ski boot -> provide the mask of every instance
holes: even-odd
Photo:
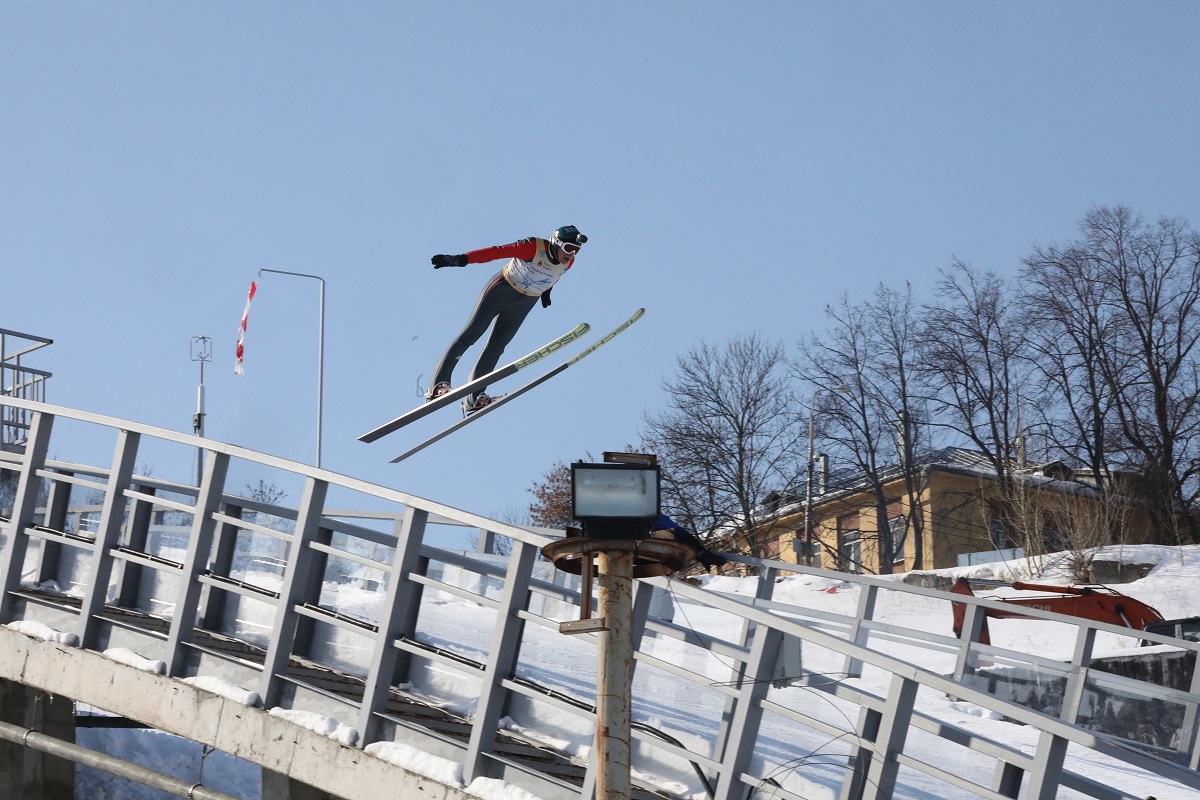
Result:
[[[465,416],[469,416],[487,406],[492,402],[492,398],[485,393],[481,392],[472,397],[468,397],[463,400],[461,406]]]

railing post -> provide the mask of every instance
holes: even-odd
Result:
[[[131,501],[128,526],[124,538],[125,545],[138,552],[145,552],[153,515],[153,507],[151,503],[140,498]],[[121,607],[130,608],[136,607],[143,567],[133,562],[121,561],[114,566],[118,574],[117,581],[116,604]],[[154,488],[142,489],[144,493],[154,494]]]
[[[753,754],[757,731],[762,714],[761,701],[769,691],[783,635],[780,631],[760,625],[756,627],[745,672],[740,678],[734,711],[727,727],[721,769],[713,800],[740,800],[746,795],[740,776],[749,765]]]
[[[1029,784],[1026,793],[1027,800],[1053,800],[1057,795],[1069,741],[1044,730],[1039,737],[1034,766],[1029,775]],[[1072,664],[1072,671],[1067,680],[1059,718],[1074,726],[1086,688],[1086,680],[1094,646],[1096,630],[1085,625],[1079,628]]]
[[[5,546],[0,554],[0,624],[12,621],[13,601],[11,593],[18,589],[28,542],[26,530],[33,523],[41,483],[36,473],[44,467],[54,418],[51,414],[35,413],[31,424],[10,519],[7,526]]]
[[[294,605],[302,605],[306,603],[317,605],[321,596],[329,560],[328,552],[308,548],[309,542],[327,546],[332,543],[333,531],[319,524],[306,541],[305,548],[309,550],[310,563],[306,570],[307,576],[306,580],[295,588],[294,595],[296,599]],[[295,627],[292,634],[292,656],[307,657],[311,656],[317,621],[311,617],[297,614]]]
[[[1077,629],[1077,639],[1071,664],[1073,668],[1065,688],[1060,718],[1072,725],[1075,725],[1086,689],[1086,683],[1095,643],[1096,629],[1084,624]]]
[[[1020,766],[1007,762],[998,762],[996,768],[992,786],[992,790],[997,794],[1007,798],[1018,798],[1025,772]]]
[[[500,717],[505,713],[510,693],[500,684],[515,673],[525,623],[518,613],[527,607],[533,566],[538,554],[538,548],[515,539],[505,579],[504,591],[497,612],[497,621],[483,677],[464,765],[464,782],[468,784],[476,777],[491,777],[487,757],[493,750]]]
[[[635,581],[632,611],[631,627],[632,649],[635,654],[640,650],[641,643],[645,635],[647,621],[653,598],[655,587],[643,581]],[[634,666],[636,670],[636,658]]]
[[[392,644],[395,640],[414,634],[419,616],[422,585],[408,579],[407,575],[413,572],[422,572],[420,550],[428,518],[428,511],[409,506],[396,526],[396,545],[376,635],[359,718],[360,745],[364,747],[375,740],[378,723],[376,716],[385,706],[393,682],[399,674],[406,675],[411,658]]]
[[[873,748],[873,743],[877,741],[882,724],[882,712],[873,708],[861,707],[859,717],[857,742],[852,745],[847,766],[838,800],[862,800],[866,785],[866,777],[869,771]]]
[[[736,697],[726,697],[714,749],[714,758],[722,759],[728,743],[728,732],[738,701]],[[778,567],[760,568],[756,588],[755,600],[770,600],[773,594]],[[743,623],[738,645],[745,647],[750,643],[756,629],[756,624],[746,619]],[[744,664],[740,667],[734,667],[731,678],[734,685],[740,688],[748,665]]]
[[[966,676],[974,673],[977,659],[974,646],[978,643],[986,616],[985,609],[974,603],[967,603],[965,607],[963,626],[960,635],[960,642],[953,674],[954,680],[961,683]]]
[[[1200,747],[1197,742],[1200,738],[1197,734],[1200,723],[1197,706],[1200,701],[1200,654],[1195,654],[1193,661],[1192,681],[1190,687],[1190,699],[1185,710],[1183,725],[1181,727],[1180,752],[1186,756],[1185,762],[1193,771],[1200,771]]]
[[[212,544],[216,522],[214,515],[220,507],[230,457],[226,453],[213,452],[206,461],[193,515],[192,526],[180,580],[180,585],[168,635],[166,660],[169,666],[168,675],[179,675],[184,667],[186,654],[181,646],[191,641],[197,618],[202,586],[198,579],[206,568]]]
[[[285,571],[269,645],[264,661],[260,692],[265,709],[278,705],[282,686],[281,674],[286,672],[293,645],[293,638],[297,629],[299,616],[294,609],[309,586],[315,552],[307,546],[317,536],[328,486],[327,482],[310,477],[306,482],[291,543],[291,554]]]
[[[227,578],[232,568],[236,547],[237,525],[227,522],[222,522],[215,531],[208,567],[212,574]],[[219,631],[226,609],[227,592],[211,585],[204,585],[201,596],[200,627],[209,630]],[[240,520],[244,511],[242,507],[226,503],[224,511],[226,516]]]
[[[880,719],[879,730],[869,768],[866,775],[865,782],[871,795],[879,800],[889,800],[893,797],[899,766],[897,755],[903,751],[912,716],[919,684],[915,681],[897,675],[893,675],[887,698],[887,705]]]
[[[45,526],[53,530],[64,532],[69,515],[69,502],[72,486],[69,482],[51,480],[47,502]],[[62,549],[61,543],[47,540],[42,540],[35,581],[39,585],[45,581],[55,579],[58,573]],[[60,473],[68,476],[72,473]]]
[[[495,533],[490,531],[485,528],[480,528],[478,531],[478,537],[476,551],[485,554],[493,554],[495,551]]]
[[[864,585],[860,583],[860,594],[856,618],[849,632],[849,639],[853,644],[866,648],[870,633],[869,628],[863,624],[872,620],[877,600],[878,587],[871,584]],[[850,657],[846,657],[845,678],[860,678],[862,674],[863,661]]]
[[[114,560],[111,552],[118,544],[124,522],[126,503],[124,493],[130,486],[140,440],[140,433],[121,430],[118,434],[112,469],[105,489],[99,525],[92,547],[92,552],[84,585],[84,596],[81,602],[78,634],[81,648],[90,649],[95,648],[99,627],[94,616],[103,610]]]

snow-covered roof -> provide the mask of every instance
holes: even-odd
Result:
[[[979,451],[958,447],[945,447],[916,454],[913,461],[917,470],[927,472],[937,470],[982,477],[995,477],[996,470],[991,458]],[[870,489],[872,483],[856,465],[830,471],[824,480],[825,491],[821,493],[819,476],[814,474],[813,500],[816,505]],[[786,490],[771,492],[758,508],[763,518],[776,518],[803,511],[807,488],[803,482]],[[1045,483],[1045,488],[1076,493],[1086,486],[1086,482],[1057,480],[1042,473],[1047,466],[1039,464],[1026,469],[1021,478]],[[902,478],[905,470],[899,462],[881,467],[877,475],[884,484]]]

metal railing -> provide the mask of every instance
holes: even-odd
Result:
[[[22,365],[22,357],[54,342],[49,339],[0,328],[0,395],[39,402],[46,401],[46,382],[52,373]],[[20,445],[24,443],[30,420],[28,410],[6,405],[0,417],[0,445]],[[9,350],[14,345],[17,349]]]
[[[335,473],[214,441],[14,397],[0,402],[29,415],[28,440],[20,452],[0,452],[0,622],[29,619],[75,635],[81,648],[122,647],[164,664],[170,677],[218,676],[259,694],[265,706],[319,711],[358,731],[357,747],[397,740],[460,763],[465,781],[482,776],[504,779],[547,799],[592,796],[595,766],[588,758],[595,695],[586,669],[574,674],[561,664],[595,665],[593,635],[559,635],[558,622],[578,616],[579,593],[537,557],[549,536]],[[1067,749],[1090,751],[1151,782],[1200,791],[1197,738],[1200,672],[1184,691],[1102,672],[1094,654],[1139,637],[1194,658],[1200,645],[1029,609],[1029,616],[1062,624],[1076,642],[1069,662],[922,630],[892,620],[897,598],[943,606],[948,628],[951,601],[967,604],[966,631],[977,631],[991,601],[875,578],[733,557],[759,568],[756,597],[724,595],[666,578],[640,582],[635,599],[634,773],[642,794],[670,797],[702,790],[718,800],[763,796],[802,799],[817,785],[845,800],[892,797],[913,782],[936,796],[1050,800],[1062,786],[1099,800],[1145,797],[1083,773]],[[772,597],[784,572],[829,582],[857,598],[853,615],[796,606]],[[1171,735],[1149,741],[1104,729],[1105,707],[1148,703],[1173,724]],[[930,694],[1026,726],[1025,744],[996,740],[929,707]],[[450,550],[438,541],[465,526],[512,540],[507,560]],[[300,492],[295,507],[263,502],[234,489],[247,474],[280,481]],[[189,474],[195,447],[203,449],[205,468],[200,482],[137,474],[136,466],[175,454],[180,475]],[[54,458],[100,433],[112,449],[88,463]],[[674,618],[650,615],[656,587],[674,597]],[[547,728],[567,739],[547,742]]]

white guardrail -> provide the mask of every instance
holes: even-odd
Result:
[[[317,710],[358,731],[356,747],[401,740],[460,763],[465,782],[479,776],[502,778],[547,799],[592,796],[595,765],[589,762],[594,696],[595,637],[559,635],[558,622],[578,617],[579,591],[538,557],[549,536],[331,472],[210,440],[20,398],[0,398],[0,404],[29,418],[25,445],[0,451],[0,624],[29,619],[76,635],[81,648],[122,647],[164,664],[171,677],[219,676],[259,695],[264,706]],[[883,612],[896,592],[938,603],[966,603],[966,630],[976,630],[990,601],[874,578],[733,557],[759,569],[756,597],[723,595],[668,578],[640,581],[635,602],[634,771],[639,797],[788,798],[1055,798],[1061,789],[1101,800],[1140,800],[1148,794],[1083,772],[1097,759],[1153,785],[1200,793],[1196,672],[1188,689],[1172,689],[1099,670],[1093,656],[1097,641],[1131,637],[1128,630],[1032,610],[1029,616],[1070,624],[1077,641],[1070,663],[891,624]],[[859,598],[854,616],[815,611],[771,599],[780,572],[840,581]],[[504,558],[445,549],[438,540],[464,526],[511,540],[511,554]],[[1019,743],[938,716],[948,701],[971,705],[981,719],[1021,723]],[[1153,741],[1114,729],[1104,710],[1142,704],[1160,725]],[[259,501],[234,488],[248,477],[297,494],[295,507]],[[144,474],[178,462],[181,475],[193,471],[198,448],[205,464],[199,484]],[[82,442],[96,443],[112,459],[96,466],[62,459]],[[1195,660],[1198,644],[1137,633],[1168,650]],[[676,612],[657,615],[654,589],[669,591]]]

